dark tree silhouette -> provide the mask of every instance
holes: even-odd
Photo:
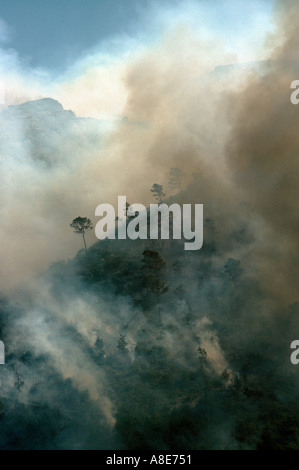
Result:
[[[84,244],[85,251],[87,254],[87,249],[85,237],[85,233],[93,229],[93,226],[91,220],[85,217],[84,218],[80,217],[78,217],[74,219],[70,225],[74,230],[74,233],[81,235],[82,235]]]
[[[178,190],[180,193],[181,195],[182,191],[182,180],[184,176],[183,172],[178,168],[171,168],[170,171],[168,184],[170,189],[174,190]]]
[[[204,348],[198,347],[197,351],[199,352],[199,357],[200,361],[204,362],[207,361],[207,357],[208,358],[206,350]]]
[[[127,347],[128,343],[127,344],[125,335],[121,334],[118,340],[117,348],[124,356],[127,352],[128,353]]]
[[[158,317],[159,323],[161,323],[160,300],[160,296],[164,294],[168,291],[168,287],[166,283],[161,279],[162,270],[166,267],[166,263],[160,256],[157,252],[149,250],[145,250],[143,253],[143,286],[147,288],[149,292],[150,292],[157,296],[158,312]]]
[[[24,384],[23,380],[22,380],[18,370],[16,366],[14,369],[15,375],[15,385],[18,390],[18,391],[22,391],[21,390],[24,385]]]
[[[162,202],[162,198],[165,197],[165,193],[163,191],[163,186],[158,184],[153,184],[152,189],[150,190],[153,194],[155,198],[159,203],[160,205]]]

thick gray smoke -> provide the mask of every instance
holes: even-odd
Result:
[[[39,99],[10,107],[0,112],[1,282],[0,332],[7,347],[7,366],[1,379],[1,448],[147,448],[164,449],[193,448],[298,448],[298,413],[295,370],[289,360],[289,347],[298,326],[298,241],[297,108],[290,103],[290,84],[297,74],[297,2],[290,1],[277,3],[277,31],[268,38],[271,53],[266,61],[244,66],[217,67],[220,59],[227,65],[232,57],[217,43],[207,42],[182,25],[164,37],[159,43],[121,65],[123,94],[122,115],[112,121],[77,117],[52,98],[45,98],[43,86],[38,89]],[[82,241],[68,226],[76,216],[90,217],[95,223],[94,210],[102,201],[116,205],[118,195],[126,195],[129,202],[152,203],[151,184],[163,184],[169,201],[204,204],[204,248],[197,253],[184,253],[180,242],[97,242],[92,231],[88,236],[89,251],[84,254]],[[184,174],[181,192],[168,190],[169,169],[180,168]],[[28,429],[33,437],[28,443],[22,430]],[[99,73],[91,70],[82,83]],[[284,434],[285,422],[290,423],[289,432]]]
[[[130,202],[150,203],[150,190],[155,179],[167,185],[169,169],[173,166],[180,167],[183,160],[186,174],[185,185],[192,180],[192,172],[210,173],[210,189],[215,195],[215,188],[226,184],[225,177],[226,170],[223,158],[223,143],[227,132],[225,114],[221,97],[227,86],[232,87],[238,79],[232,80],[230,76],[220,80],[212,72],[219,56],[226,56],[217,44],[210,44],[192,36],[191,31],[180,28],[164,39],[160,45],[126,64],[124,79],[127,101],[121,120],[111,121],[78,118],[70,111],[66,111],[55,101],[46,99],[9,108],[1,113],[1,191],[3,222],[0,232],[1,244],[6,247],[1,254],[2,287],[9,288],[29,275],[44,269],[49,262],[72,256],[80,245],[69,228],[69,223],[78,215],[93,217],[96,206],[104,201],[116,205],[118,194],[125,194]],[[89,242],[95,241],[94,235],[90,234]],[[186,56],[184,64],[181,59]]]

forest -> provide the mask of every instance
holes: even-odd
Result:
[[[285,329],[293,329],[299,310],[299,304],[285,305],[285,312],[269,311],[266,294],[250,273],[242,259],[229,258],[219,244],[222,234],[216,217],[204,219],[204,244],[202,250],[191,253],[182,249],[183,240],[102,240],[80,250],[72,260],[55,262],[35,280],[34,286],[21,292],[13,299],[1,298],[0,335],[6,346],[6,365],[0,368],[1,414],[1,431],[0,448],[5,449],[57,449],[61,448],[122,449],[298,449],[298,402],[295,398],[296,371],[289,361],[289,346],[283,339]],[[241,245],[253,242],[249,227],[244,226],[228,234],[228,238]],[[196,183],[196,175],[194,185],[174,195],[171,201],[187,198]],[[280,320],[282,312],[288,319],[286,326]],[[86,229],[91,230],[93,224],[86,224]],[[128,223],[131,215],[124,213]]]
[[[21,1],[15,10],[11,2],[2,2],[3,20],[0,14],[0,70],[5,88],[5,104],[0,104],[0,337],[5,349],[0,352],[0,449],[156,450],[287,450],[299,450],[298,349],[298,320],[299,310],[298,189],[299,113],[290,100],[290,85],[298,76],[298,2],[291,0],[236,2],[171,1],[149,2],[125,1],[121,10],[111,7],[112,2],[83,2],[69,14],[69,1],[44,2],[31,18]],[[170,238],[156,235],[166,230],[161,216],[151,235],[151,204],[180,208],[195,208],[179,238],[174,216],[168,215]],[[103,207],[117,208],[118,195],[126,195],[117,214],[111,211],[112,239],[106,237]],[[93,25],[94,39],[84,48],[83,44]],[[131,205],[137,202],[146,210],[137,215]],[[144,236],[138,238],[139,222],[144,222]],[[114,29],[108,22],[118,14]],[[37,54],[34,66],[29,54]],[[198,239],[186,249],[196,233]],[[51,58],[61,64],[55,69]]]

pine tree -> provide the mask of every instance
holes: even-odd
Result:
[[[85,217],[84,218],[80,217],[74,218],[70,226],[74,229],[74,233],[82,235],[84,244],[85,251],[87,254],[87,247],[85,237],[85,233],[93,229],[93,226],[91,220]]]
[[[159,203],[160,205],[163,201],[162,200],[163,197],[165,197],[165,194],[163,190],[163,186],[158,184],[153,184],[152,189],[150,190],[155,198]]]

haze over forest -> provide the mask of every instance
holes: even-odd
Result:
[[[188,2],[187,7],[151,4],[149,24],[156,33],[145,40],[138,29],[111,37],[98,48],[76,51],[77,61],[58,73],[53,64],[33,65],[37,55],[26,62],[9,44],[12,33],[4,20],[0,22],[0,68],[6,100],[0,111],[0,338],[6,346],[6,365],[0,365],[0,449],[299,449],[298,370],[290,361],[290,343],[297,338],[299,309],[298,288],[298,108],[290,103],[290,83],[297,78],[298,3],[290,0],[275,2],[271,16],[272,25],[262,36],[262,18],[255,22],[256,41],[234,51],[212,31],[197,30],[188,15],[207,2]],[[97,240],[93,229],[86,233],[87,251],[80,235],[75,234],[69,224],[77,217],[87,217],[96,226],[95,208],[103,202],[117,207],[117,195],[126,195],[129,203],[157,203],[151,190],[154,183],[163,186],[163,202],[204,205],[204,243],[201,250],[189,252],[183,249],[184,240]],[[227,9],[237,4],[227,0]]]

